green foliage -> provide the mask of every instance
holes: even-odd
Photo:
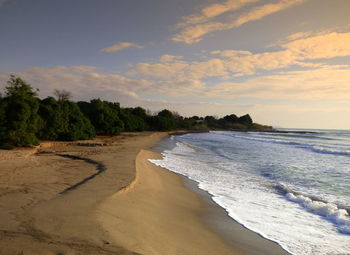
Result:
[[[244,115],[240,117],[239,117],[234,114],[230,114],[232,115],[227,115],[222,118],[218,119],[212,116],[205,116],[204,120],[209,128],[214,129],[227,130],[246,131],[251,130],[255,130],[254,128],[259,126],[254,126],[251,118],[249,114]]]
[[[15,149],[16,147],[10,144],[6,143],[4,144],[0,144],[0,149],[9,150]]]
[[[167,131],[174,130],[176,127],[174,114],[168,110],[165,109],[161,111],[155,116],[153,116],[149,118],[149,124],[152,129],[152,130]]]
[[[240,118],[239,118],[234,114],[230,114],[232,115],[228,115],[224,116],[223,120],[227,122],[229,122],[233,123],[238,122]]]
[[[121,114],[120,117],[123,121],[124,123],[125,131],[143,131],[148,129],[148,126],[146,122],[147,121],[147,117],[146,112],[143,108],[139,107],[135,108],[125,108],[121,110]]]
[[[58,140],[61,133],[63,133],[67,128],[67,119],[63,119],[63,113],[60,105],[57,100],[52,97],[48,97],[43,100],[41,100],[39,110],[39,114],[43,121],[43,128],[38,132],[39,138],[47,140]]]
[[[59,135],[59,140],[66,140],[70,141],[79,140],[90,139],[94,138],[95,134],[95,130],[89,119],[85,117],[83,113],[80,110],[77,104],[73,102],[67,101],[63,101],[61,106],[63,117],[64,122],[65,120],[64,126],[64,130]]]
[[[5,88],[5,96],[0,99],[0,144],[6,147],[13,146],[28,146],[37,145],[39,141],[36,136],[36,134],[40,128],[41,121],[40,120],[40,116],[38,115],[39,103],[36,92],[33,91],[32,87],[20,78],[12,75],[11,76]]]
[[[90,103],[82,102],[78,103],[80,109],[90,120],[92,124],[95,128],[97,134],[102,135],[115,135],[120,133],[124,129],[124,125],[123,121],[119,119],[120,112],[120,108],[119,103],[113,103],[105,101],[101,101],[100,99],[95,99],[90,101]]]
[[[67,99],[61,99],[57,100],[52,97],[48,97],[40,102],[39,113],[43,121],[43,128],[39,132],[39,136],[41,139],[52,140],[61,140],[72,141],[77,140],[90,139],[95,136],[95,132],[93,127],[90,122],[82,113],[76,103],[72,102]]]
[[[239,116],[238,122],[242,124],[248,125],[248,126],[252,124],[253,124],[253,122],[249,114],[248,114],[241,116],[240,118]]]

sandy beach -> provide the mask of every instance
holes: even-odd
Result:
[[[148,150],[168,134],[146,132],[145,133],[125,133],[116,137],[99,137],[92,141],[69,143],[43,143],[40,148],[12,151],[0,151],[0,254],[144,254],[288,254],[277,245],[244,228],[229,218],[224,210],[214,204],[209,196],[178,175],[158,167],[149,162],[148,158],[158,158],[162,155]]]

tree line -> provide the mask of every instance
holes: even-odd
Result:
[[[38,145],[40,140],[51,140],[70,141],[91,139],[98,135],[117,135],[121,132],[126,131],[136,132],[143,131],[168,131],[180,129],[203,131],[208,130],[239,130],[243,131],[254,130],[268,130],[272,128],[254,123],[248,114],[240,117],[233,114],[220,118],[212,116],[200,117],[196,116],[190,117],[183,117],[178,114],[165,109],[155,114],[150,113],[141,107],[129,108],[120,107],[120,103],[104,101],[100,99],[94,99],[89,102],[82,101],[74,102],[70,100],[70,92],[55,90],[54,96],[43,99],[38,98],[38,91],[19,77],[11,75],[5,87],[4,94],[0,94],[0,148],[7,149],[18,147]]]

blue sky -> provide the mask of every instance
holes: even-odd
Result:
[[[154,111],[168,108],[184,115],[223,115],[232,113],[241,114],[249,113],[259,123],[288,127],[331,128],[350,129],[350,30],[350,1],[346,0],[153,0],[146,1],[88,0],[0,0],[0,83],[4,85],[11,73],[17,74],[40,90],[40,96],[45,97],[51,95],[54,89],[65,89],[72,92],[74,100],[87,100],[98,97],[103,99],[121,102],[125,106],[140,105]]]

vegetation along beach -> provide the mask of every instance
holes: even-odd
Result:
[[[151,0],[147,1],[83,0],[0,0],[0,255],[99,255],[116,254],[169,255],[350,255],[350,0]]]

